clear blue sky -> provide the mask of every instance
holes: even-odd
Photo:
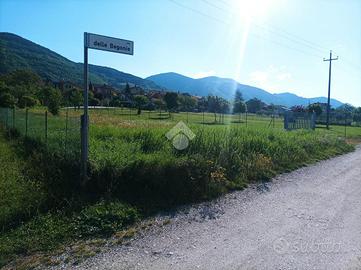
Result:
[[[142,77],[146,77],[157,73],[173,71],[196,78],[211,75],[233,78],[242,83],[261,87],[273,93],[290,92],[306,97],[327,96],[328,62],[323,62],[323,57],[329,57],[330,48],[340,60],[333,62],[332,97],[361,107],[361,0],[248,0],[139,0],[105,1],[65,0],[59,1],[23,0],[0,0],[0,31],[12,32],[46,47],[74,61],[82,62],[83,53],[82,48],[84,31],[133,40],[135,44],[135,56],[130,56],[98,51],[90,51],[90,63],[112,67]]]

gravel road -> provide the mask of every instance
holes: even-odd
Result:
[[[86,269],[260,269],[361,269],[361,146],[354,152],[315,164],[274,178],[272,182],[253,186],[243,191],[234,192],[214,201],[200,204],[178,210],[173,215],[165,214],[158,216],[159,220],[171,220],[168,225],[157,227],[139,235],[127,245],[119,246],[102,253],[73,268]]]

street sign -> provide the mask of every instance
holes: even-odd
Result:
[[[85,47],[93,49],[103,50],[118,53],[133,55],[134,47],[134,42],[132,41],[115,38],[90,33],[86,33],[85,46]]]
[[[84,113],[81,117],[81,170],[82,182],[84,185],[88,178],[88,151],[89,139],[88,132],[89,128],[88,105],[88,49],[94,49],[107,51],[124,54],[133,55],[134,47],[134,42],[132,41],[109,37],[85,32],[84,35],[84,91],[83,95],[84,99]]]

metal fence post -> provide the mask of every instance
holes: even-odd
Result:
[[[7,130],[8,128],[8,114],[9,110],[10,109],[6,108],[6,113],[5,126]]]
[[[15,109],[17,108],[13,107],[12,118],[12,128],[15,129]]]
[[[28,109],[26,109],[25,122],[25,137],[27,137],[28,129]]]
[[[284,114],[284,129],[287,130],[288,130],[289,126],[288,125],[289,119],[288,114],[286,111]]]
[[[65,141],[64,145],[65,149],[65,156],[67,153],[67,145],[68,129],[68,110],[67,108],[66,114],[66,118],[65,133]]]
[[[26,122],[25,125],[25,130],[26,128],[25,132],[25,136],[27,136],[28,132],[28,109],[26,109],[25,122]]]
[[[9,138],[11,138],[10,123],[9,116],[10,118],[9,113],[10,108],[7,108],[7,113],[6,118],[7,118],[6,120],[7,124],[6,122],[8,134]]]
[[[311,128],[314,130],[316,126],[316,114],[317,113],[313,112],[311,118]]]
[[[49,112],[45,111],[45,142],[47,146],[48,136],[48,113]]]

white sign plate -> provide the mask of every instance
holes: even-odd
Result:
[[[132,41],[115,38],[100,35],[88,33],[86,33],[85,44],[86,47],[93,49],[103,50],[118,53],[133,55],[134,47],[134,42]]]

